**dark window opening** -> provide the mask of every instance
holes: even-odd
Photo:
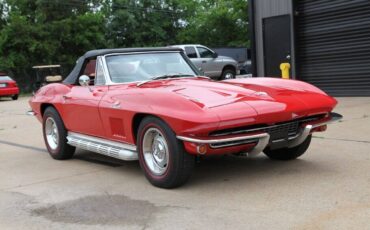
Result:
[[[196,51],[194,47],[192,47],[188,46],[190,47],[185,47],[185,51],[188,57],[191,58],[197,58],[197,56]]]

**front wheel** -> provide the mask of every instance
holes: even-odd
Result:
[[[52,107],[48,107],[45,111],[43,117],[43,134],[45,143],[49,153],[54,159],[61,160],[68,159],[73,156],[76,148],[67,144],[67,131],[61,118],[57,110]]]
[[[236,71],[230,68],[229,68],[227,69],[226,69],[222,72],[221,79],[222,80],[235,79],[236,77]]]
[[[177,139],[175,134],[167,124],[161,120],[155,117],[146,117],[140,124],[137,137],[137,142],[140,165],[144,172],[147,179],[155,186],[163,188],[172,188],[177,187],[185,183],[191,175],[195,162],[195,157],[187,153],[184,148],[182,142]]]
[[[276,160],[291,160],[295,159],[299,157],[305,153],[309,146],[311,141],[312,135],[309,135],[304,142],[299,145],[292,148],[284,148],[273,150],[265,149],[264,152],[269,158]]]

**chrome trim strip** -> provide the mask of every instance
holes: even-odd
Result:
[[[210,139],[206,140],[204,139],[200,139],[182,136],[177,136],[178,139],[184,141],[201,144],[210,144],[228,142],[237,141],[254,139],[258,139],[268,136],[270,136],[266,133],[261,133],[263,134],[258,134],[245,136],[235,137],[230,138],[214,139]]]
[[[216,143],[210,144],[210,147],[214,149],[228,147],[240,145],[250,144],[258,141],[260,139],[254,139],[256,140],[251,139],[253,140],[245,140],[239,141],[235,143],[235,141],[233,142],[227,142],[224,144],[214,144]]]
[[[136,151],[136,146],[134,145],[113,141],[81,134],[72,132],[68,132],[67,141],[68,144],[76,147],[108,156],[123,160],[138,160],[138,155]]]
[[[97,72],[98,68],[97,68],[100,63],[102,69],[105,81],[105,84],[103,85],[107,85],[107,81],[108,83],[110,79],[109,76],[107,69],[106,62],[105,64],[105,60],[106,59],[102,58],[102,56],[98,56],[97,59],[96,63],[96,67],[95,78],[97,77]]]
[[[296,135],[288,137],[287,140],[290,141],[295,139],[300,136],[300,134],[296,134]],[[272,143],[276,143],[284,141],[286,141],[286,139],[276,139],[278,140],[273,140]]]
[[[114,85],[114,84],[111,80],[107,65],[106,61],[105,56],[100,56],[101,61],[103,69],[103,73],[105,77],[106,83],[105,81],[105,85],[109,86],[110,85]]]
[[[84,139],[95,142],[100,142],[103,144],[114,146],[120,148],[128,149],[129,150],[136,151],[136,146],[131,144],[129,144],[113,141],[108,140],[96,137],[91,136],[78,133],[72,132],[68,132],[68,136]]]

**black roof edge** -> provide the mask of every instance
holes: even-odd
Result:
[[[142,52],[164,52],[169,51],[169,52],[173,51],[182,52],[184,51],[180,48],[159,47],[150,47],[148,48],[124,48],[104,49],[100,49],[87,51],[83,56],[84,58],[88,58],[100,56],[110,54],[119,53],[123,53]]]
[[[122,53],[122,54],[126,53],[145,52],[185,52],[180,48],[158,47],[152,47],[150,48],[126,48],[104,49],[100,49],[87,51],[85,54],[78,59],[74,68],[73,69],[63,82],[63,83],[68,84],[74,84],[78,81],[77,80],[85,61],[91,58],[94,58],[98,56],[101,56],[109,54],[117,54]]]

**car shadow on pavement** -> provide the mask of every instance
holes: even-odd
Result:
[[[297,176],[305,174],[318,173],[331,170],[327,167],[324,167],[316,162],[309,161],[303,158],[290,161],[281,161],[271,160],[262,154],[257,157],[244,157],[229,155],[213,157],[209,157],[202,160],[197,164],[191,179],[189,181],[185,186],[196,187],[200,185],[206,185],[224,183],[231,181],[235,184],[235,182],[246,183],[253,183],[253,181],[262,180],[281,179],[285,177]]]
[[[119,167],[124,166],[137,161],[126,161],[117,159],[107,156],[85,150],[79,150],[81,149],[77,150],[73,158],[79,160],[97,164],[104,165],[112,167]]]
[[[213,184],[219,185],[221,183],[225,184],[229,182],[246,183],[251,183],[256,180],[277,179],[282,179],[293,176],[305,175],[313,173],[315,174],[327,171],[330,171],[330,167],[324,167],[316,162],[312,162],[303,158],[291,161],[281,161],[271,160],[262,154],[257,157],[244,157],[229,155],[209,157],[202,158],[198,160],[191,178],[182,188],[189,188],[209,186]],[[74,157],[74,159],[112,167],[119,168],[119,173],[124,173],[136,175],[142,174],[138,161],[126,161],[120,160],[88,151],[79,150]]]

